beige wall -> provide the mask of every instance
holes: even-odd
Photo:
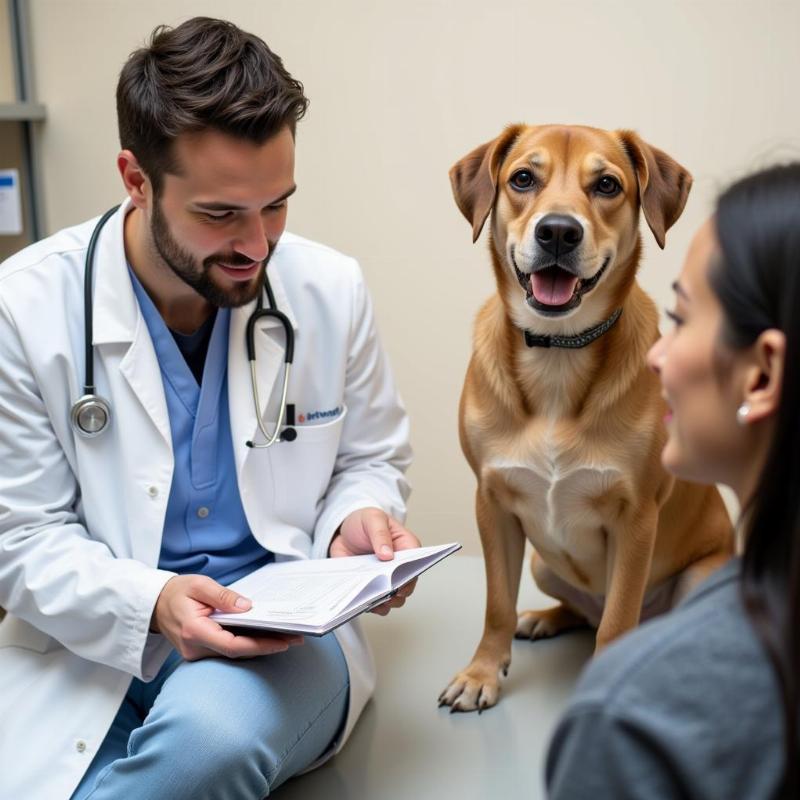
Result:
[[[7,0],[1,0],[0,5],[0,103],[13,102],[17,99],[13,70],[13,55],[11,45],[11,37],[10,20],[8,10]],[[4,152],[0,145],[0,155]]]
[[[685,214],[670,234],[663,254],[648,236],[641,281],[663,307],[693,230],[707,214],[715,191],[732,177],[781,156],[800,156],[800,106],[798,102],[800,5],[796,0],[627,0],[553,0],[369,1],[229,0],[225,3],[197,0],[30,0],[38,99],[49,106],[42,145],[47,219],[53,230],[95,214],[121,197],[121,187],[115,172],[116,141],[113,92],[120,64],[158,22],[174,24],[195,14],[222,15],[262,36],[304,83],[313,105],[298,135],[298,193],[291,203],[290,228],[359,257],[373,291],[383,336],[411,415],[416,456],[410,522],[429,543],[459,538],[471,552],[479,550],[473,516],[473,480],[460,454],[456,431],[457,401],[468,357],[472,317],[492,288],[484,242],[471,246],[469,228],[452,203],[446,171],[457,158],[513,121],[583,123],[603,127],[631,127],[687,165],[697,180]]]

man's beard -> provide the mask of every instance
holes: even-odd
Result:
[[[153,243],[159,256],[176,275],[212,305],[221,308],[235,308],[246,304],[256,298],[263,285],[266,266],[274,250],[275,243],[269,242],[269,253],[255,277],[250,281],[235,284],[231,289],[223,289],[214,282],[210,276],[210,268],[217,263],[234,266],[249,266],[254,262],[239,253],[215,254],[205,258],[199,266],[193,256],[182,248],[171,235],[166,219],[162,212],[160,201],[154,201],[150,229]]]

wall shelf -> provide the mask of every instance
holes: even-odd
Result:
[[[42,104],[31,102],[7,102],[5,103],[0,103],[0,121],[13,121],[17,122],[21,121],[36,122],[46,120],[46,107]]]

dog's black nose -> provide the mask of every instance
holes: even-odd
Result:
[[[548,253],[556,258],[572,251],[579,245],[583,237],[583,229],[579,222],[572,217],[561,214],[548,214],[539,221],[535,229],[535,238],[539,245]]]

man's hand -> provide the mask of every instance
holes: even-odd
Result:
[[[157,600],[151,622],[151,630],[162,634],[172,643],[183,658],[188,661],[217,656],[232,658],[245,658],[271,654],[287,650],[290,646],[304,643],[302,636],[271,633],[263,636],[235,635],[208,617],[215,609],[233,613],[249,610],[252,602],[206,576],[198,575],[184,575],[171,578],[164,586]]]
[[[416,536],[408,530],[399,522],[378,508],[365,508],[351,513],[342,523],[329,548],[329,557],[337,557],[359,555],[374,552],[380,560],[391,560],[395,556],[393,551],[419,547],[420,543]],[[386,615],[392,609],[403,605],[416,586],[416,579],[401,587],[391,599],[371,611],[380,615]]]

